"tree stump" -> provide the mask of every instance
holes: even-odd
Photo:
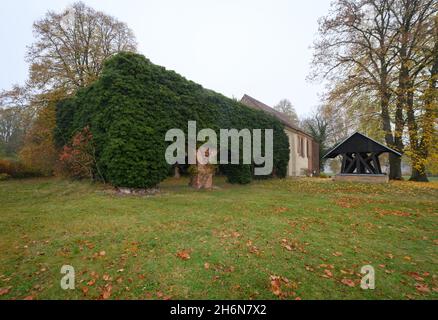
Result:
[[[197,163],[189,167],[189,172],[191,177],[190,184],[193,188],[198,189],[211,189],[213,186],[213,176],[216,169],[216,165],[212,163],[210,156],[213,158],[217,156],[217,150],[210,147],[203,146],[198,149],[196,153],[196,157]]]
[[[192,165],[190,169],[191,173],[191,175],[190,186],[196,189],[211,189],[213,186],[213,177],[215,170],[215,166],[209,164],[205,165],[199,164],[195,164],[197,165]]]
[[[177,166],[175,166],[174,171],[174,178],[179,179],[181,178],[180,168]]]

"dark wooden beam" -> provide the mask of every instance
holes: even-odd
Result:
[[[347,161],[349,162],[347,167],[344,173],[353,173],[356,167],[355,168],[355,163],[356,163],[355,159],[354,159],[352,154],[348,154],[347,152]]]
[[[342,160],[341,173],[345,173],[347,162],[347,158],[346,154],[342,154]]]
[[[373,152],[372,157],[374,165],[374,166],[376,169],[376,173],[378,174],[382,174],[381,166],[380,163],[379,159],[378,154],[374,153]]]
[[[364,174],[368,173],[366,171],[367,169],[370,174],[376,174],[377,172],[377,171],[373,166],[371,163],[372,159],[372,155],[368,155],[367,153],[361,153],[360,155],[360,159],[364,167],[364,169],[362,173]]]

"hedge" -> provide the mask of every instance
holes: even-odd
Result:
[[[105,180],[116,186],[136,188],[147,188],[154,187],[168,175],[169,167],[164,156],[168,143],[164,141],[165,133],[172,128],[179,128],[187,134],[187,120],[197,121],[197,129],[211,128],[217,131],[221,128],[232,129],[274,129],[274,173],[280,177],[285,177],[289,158],[289,143],[282,124],[275,118],[261,111],[251,109],[235,101],[186,79],[174,72],[153,64],[142,55],[131,53],[121,53],[106,61],[101,77],[95,83],[77,92],[75,96],[58,104],[57,109],[57,126],[55,130],[55,139],[59,148],[69,141],[73,135],[88,125],[92,133],[96,152],[97,164]],[[240,172],[234,168],[227,174],[241,176]],[[244,172],[248,171],[248,166],[240,166]],[[244,183],[249,179],[245,178]]]
[[[22,163],[17,161],[13,161],[5,159],[0,159],[0,170],[1,180],[5,180],[8,178],[12,178],[21,179],[25,178],[38,177],[43,175],[39,172],[29,168]]]

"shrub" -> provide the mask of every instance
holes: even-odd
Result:
[[[42,174],[37,171],[33,170],[27,167],[23,164],[19,162],[15,161],[0,159],[0,174],[4,175],[4,177],[9,178],[7,177],[14,178],[27,178],[39,176]]]
[[[322,172],[319,174],[319,178],[327,179],[328,177],[328,175]]]
[[[58,172],[59,174],[73,178],[85,178],[94,179],[94,172],[100,173],[96,165],[95,148],[93,142],[93,137],[88,127],[85,127],[82,131],[76,134],[73,138],[71,144],[64,146],[60,154]]]
[[[9,179],[11,178],[10,175],[9,175],[5,173],[0,173],[0,181],[4,181]]]
[[[232,184],[249,184],[252,180],[251,165],[246,165],[244,164],[234,165],[231,164],[229,165],[224,166],[224,173],[227,177],[227,181]]]
[[[285,177],[289,158],[289,145],[283,126],[278,120],[263,112],[251,109],[188,80],[174,72],[153,64],[143,56],[131,53],[121,53],[108,60],[99,79],[90,86],[79,91],[74,98],[59,103],[57,107],[57,127],[55,131],[55,139],[59,145],[71,139],[75,132],[87,126],[90,128],[96,149],[96,160],[105,180],[118,187],[145,188],[154,187],[168,175],[169,167],[165,160],[165,151],[168,145],[164,140],[165,133],[172,128],[179,128],[187,133],[187,120],[197,121],[198,128],[211,128],[216,130],[220,128],[251,129],[274,129],[274,169],[277,176]]]

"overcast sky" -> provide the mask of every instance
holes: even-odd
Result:
[[[114,16],[127,23],[134,32],[139,45],[139,51],[155,63],[176,71],[191,80],[227,96],[241,98],[244,92],[271,106],[283,98],[291,100],[300,116],[308,115],[318,104],[323,87],[306,81],[311,61],[312,53],[310,47],[316,35],[318,27],[317,20],[328,12],[330,0],[183,0],[89,0],[84,2],[96,9]],[[48,10],[61,11],[75,1],[63,0],[15,0],[0,2],[0,40],[2,45],[0,53],[0,89],[8,89],[12,84],[25,82],[28,72],[28,67],[24,61],[26,47],[32,43],[32,23],[43,16]]]

